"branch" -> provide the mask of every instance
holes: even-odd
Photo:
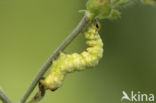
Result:
[[[43,99],[44,96],[46,91],[45,90],[44,86],[43,85],[39,83],[38,86],[39,90],[38,88],[38,91],[33,98],[29,101],[26,103],[36,103],[40,101],[42,99]]]
[[[89,14],[86,13],[80,22],[77,26],[73,31],[73,32],[69,34],[66,38],[60,45],[52,54],[42,67],[38,73],[36,75],[27,89],[24,95],[19,102],[20,103],[25,103],[28,98],[36,86],[40,79],[52,64],[52,61],[57,57],[60,52],[61,51],[67,47],[70,43],[83,29],[88,23],[89,22],[87,18],[87,15]]]
[[[2,88],[0,86],[0,98],[3,102],[4,103],[13,103],[11,101],[6,94]]]

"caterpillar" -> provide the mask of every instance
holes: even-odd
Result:
[[[93,67],[98,64],[99,60],[102,58],[103,54],[103,43],[98,32],[100,29],[100,25],[98,21],[96,20],[94,20],[87,28],[83,33],[85,38],[86,38],[86,43],[88,47],[87,47],[85,51],[81,52],[80,54],[76,53],[70,54],[66,54],[61,52],[57,59],[53,61],[53,65],[52,65],[50,74],[43,80],[40,80],[40,82],[45,88],[46,89],[50,89],[52,91],[56,90],[58,88],[62,85],[65,75],[67,75],[69,73],[76,71],[81,71],[87,69],[85,68]]]

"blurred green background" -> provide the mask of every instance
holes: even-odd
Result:
[[[136,92],[139,91],[142,93],[152,93],[156,94],[156,19],[156,7],[147,6],[139,4],[137,4],[122,10],[122,17],[116,20],[101,20],[102,26],[100,33],[105,44],[104,48],[105,50],[103,59],[100,61],[99,65],[92,69],[82,72],[78,72],[70,74],[65,79],[63,87],[54,92],[48,91],[45,97],[40,103],[121,103],[122,91],[124,90],[129,93],[132,90]],[[0,85],[6,92],[11,99],[16,102],[20,99],[31,81],[37,72],[50,55],[64,39],[74,28],[78,23],[83,15],[78,13],[78,10],[85,9],[86,0],[32,0],[0,0]],[[70,53],[82,51],[85,47],[84,43],[85,43],[83,36],[79,35],[65,51]]]

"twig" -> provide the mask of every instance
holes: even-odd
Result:
[[[3,102],[4,103],[13,103],[11,101],[6,94],[2,88],[0,86],[0,98]]]
[[[62,42],[60,46],[56,49],[45,63],[38,73],[36,75],[27,89],[24,95],[19,102],[20,103],[25,103],[27,99],[30,95],[39,81],[40,77],[41,78],[51,65],[52,64],[52,60],[56,59],[54,58],[58,56],[59,52],[63,50],[75,37],[79,34],[86,25],[88,23],[87,14],[88,13],[86,13],[78,25],[73,31],[73,32],[68,35],[66,39]]]
[[[39,82],[38,87],[38,91],[32,99],[31,97],[31,100],[26,103],[36,103],[40,101],[44,96],[46,91],[43,85]],[[42,78],[41,77],[41,79],[42,79]]]

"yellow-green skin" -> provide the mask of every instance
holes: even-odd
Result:
[[[62,85],[65,75],[72,72],[77,71],[85,70],[85,69],[89,67],[93,67],[98,64],[99,60],[102,58],[103,54],[103,43],[98,32],[99,30],[99,25],[95,20],[87,29],[84,33],[84,35],[87,40],[86,39],[86,43],[88,47],[86,50],[79,54],[78,53],[68,54],[60,53],[60,54],[57,60],[53,61],[53,63],[50,74],[43,80],[40,81],[40,83],[46,88],[44,89],[49,89],[53,91],[60,87]]]

